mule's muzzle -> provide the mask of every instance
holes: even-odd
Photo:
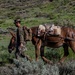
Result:
[[[8,52],[11,53],[12,51],[12,49],[8,49]]]
[[[11,53],[14,49],[15,48],[8,48],[8,52]]]

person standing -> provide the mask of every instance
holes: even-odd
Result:
[[[21,20],[20,19],[16,19],[15,21],[14,19],[14,23],[17,28],[16,39],[16,50],[15,55],[18,60],[18,56],[25,57],[30,60],[31,60],[28,56],[24,54],[24,51],[27,50],[26,45],[26,41],[24,39],[24,34],[23,27],[21,25]]]

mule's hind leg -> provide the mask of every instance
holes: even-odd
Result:
[[[44,55],[44,46],[41,46],[40,51],[41,58],[42,58],[46,63],[53,64],[53,62],[47,59]]]
[[[70,47],[73,51],[75,54],[75,41],[70,41],[69,43]]]
[[[67,56],[69,55],[68,46],[69,45],[65,44],[63,46],[64,50],[64,54],[62,58],[60,59],[60,63],[63,63]]]

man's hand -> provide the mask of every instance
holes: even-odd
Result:
[[[27,50],[26,46],[24,45],[26,44],[21,43],[19,47],[19,50],[22,51],[23,50]]]
[[[23,46],[22,42],[19,47],[19,51],[21,51],[23,47]]]
[[[21,42],[20,47],[23,47],[23,43],[22,44]]]

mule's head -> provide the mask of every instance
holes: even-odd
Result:
[[[38,37],[43,36],[45,32],[45,26],[43,25],[39,25],[38,30]]]
[[[15,34],[11,32],[12,37],[11,38],[10,42],[8,46],[8,52],[10,53],[15,49],[16,43],[16,38]]]

